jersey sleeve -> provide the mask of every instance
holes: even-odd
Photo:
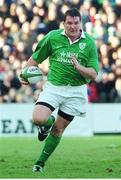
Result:
[[[51,50],[50,37],[50,33],[48,33],[48,34],[44,36],[44,38],[40,41],[39,42],[37,45],[36,49],[35,50],[32,55],[33,60],[35,60],[38,64],[42,63],[46,58],[47,60],[47,58],[50,54]]]
[[[98,58],[97,48],[95,43],[94,40],[93,40],[90,45],[89,52],[89,60],[87,66],[87,67],[91,67],[95,69],[98,74],[99,69],[99,65]]]

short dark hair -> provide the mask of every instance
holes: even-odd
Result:
[[[68,10],[65,12],[64,19],[65,22],[67,16],[72,16],[73,17],[78,16],[80,19],[81,22],[81,15],[77,8],[73,8]]]

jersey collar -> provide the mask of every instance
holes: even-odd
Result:
[[[65,30],[64,30],[60,33],[65,36],[69,39],[70,44],[73,44],[77,42],[82,38],[86,38],[86,37],[83,30],[81,30],[82,32],[81,36],[79,38],[72,42],[70,38],[66,35]]]

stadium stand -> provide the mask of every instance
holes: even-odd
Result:
[[[113,102],[121,102],[121,12],[121,0],[45,0],[1,0],[0,3],[0,102],[4,103],[15,102],[23,102],[27,103],[29,102],[33,102],[37,99],[39,92],[42,88],[43,84],[46,80],[46,76],[48,71],[48,61],[46,61],[42,64],[40,66],[45,76],[44,80],[32,86],[22,87],[18,79],[18,74],[20,73],[20,69],[22,68],[36,46],[38,41],[48,32],[53,29],[62,28],[63,26],[62,21],[64,12],[71,7],[75,7],[79,9],[82,15],[83,27],[86,31],[94,37],[98,48],[99,55],[100,71],[97,79],[88,85],[88,93],[90,102],[97,102],[101,103],[104,102],[108,103]]]

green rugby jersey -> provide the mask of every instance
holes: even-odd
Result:
[[[64,30],[60,29],[59,30],[55,30],[51,31],[46,35],[44,37],[38,44],[35,50],[32,55],[32,58],[39,64],[49,57],[49,64],[50,62],[48,77],[48,81],[55,85],[66,85],[77,86],[85,84],[91,81],[88,79],[79,74],[79,73],[74,67],[71,61],[71,57],[72,55],[76,56],[77,59],[80,64],[86,67],[91,67],[95,69],[97,73],[99,69],[98,62],[98,60],[97,49],[94,41],[92,37],[90,37],[87,33],[82,31],[82,35],[79,39],[72,43],[70,43],[69,38],[64,34]]]

